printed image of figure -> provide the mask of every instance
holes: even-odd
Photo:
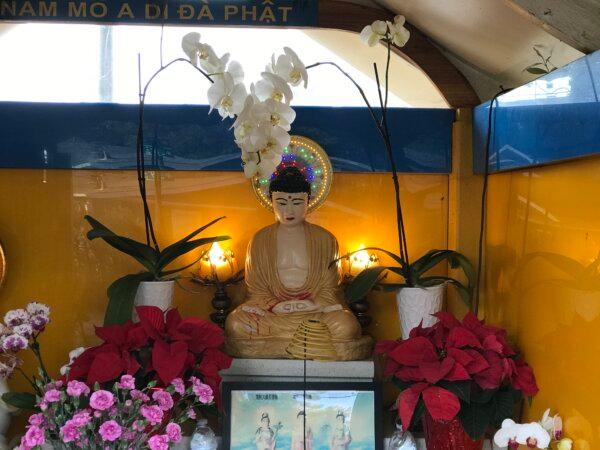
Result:
[[[280,423],[273,428],[270,424],[270,419],[268,413],[263,413],[261,417],[260,427],[256,431],[255,436],[256,450],[275,450],[276,446],[278,430],[282,427]]]
[[[338,411],[336,418],[336,423],[333,428],[333,432],[331,441],[330,446],[330,450],[348,450],[350,444],[352,439],[348,425],[345,422],[345,416],[342,411]]]
[[[291,450],[313,450],[313,433],[311,428],[306,424],[306,446],[305,443],[305,411],[299,411],[297,415],[297,420],[293,430]]]

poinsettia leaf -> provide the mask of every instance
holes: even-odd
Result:
[[[512,418],[516,401],[515,390],[511,388],[499,390],[493,398],[494,408],[493,420],[494,424],[500,424],[503,420],[508,418]]]
[[[7,392],[2,395],[2,400],[7,404],[16,408],[26,410],[36,410],[36,397],[33,393],[25,392]]]
[[[461,408],[459,399],[455,394],[447,390],[437,386],[432,386],[425,389],[422,393],[423,399],[428,412],[434,420],[450,421],[456,417]]]
[[[498,390],[496,389],[486,389],[482,390],[479,390],[476,392],[471,393],[471,402],[473,403],[484,404],[490,402]]]
[[[471,381],[452,381],[441,380],[437,385],[451,392],[457,396],[461,400],[467,403],[471,402],[470,401],[471,395]]]
[[[493,407],[492,403],[481,404],[473,403],[469,404],[463,403],[458,414],[460,422],[467,433],[473,440],[478,440],[482,438],[492,421]]]
[[[412,382],[404,381],[393,376],[392,381],[392,382],[398,389],[402,391],[409,388],[412,384],[415,384]]]
[[[427,383],[418,383],[411,386],[411,387],[401,392],[398,401],[398,405],[399,415],[404,429],[408,429],[411,425],[416,407],[423,390],[427,388]]]
[[[415,408],[410,426],[409,425],[409,430],[414,429],[417,425],[422,419],[425,411],[425,404],[422,398],[419,398],[419,399]]]
[[[107,293],[109,300],[105,314],[104,325],[123,324],[129,320],[131,320],[135,296],[139,285],[143,281],[152,281],[154,277],[150,272],[142,272],[142,273],[126,275],[113,282],[108,288]]]
[[[181,341],[168,344],[161,341],[155,341],[154,347],[152,353],[152,364],[162,382],[166,385],[170,383],[175,378],[181,376],[188,353],[188,347],[186,343]]]

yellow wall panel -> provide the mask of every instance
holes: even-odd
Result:
[[[106,304],[106,288],[117,277],[140,270],[136,262],[100,241],[89,242],[84,234],[89,228],[82,216],[89,214],[120,234],[143,240],[143,220],[135,171],[59,170],[0,170],[0,239],[4,244],[8,258],[8,272],[5,286],[0,289],[0,312],[20,306],[32,299],[47,303],[52,307],[52,323],[41,339],[49,368],[54,371],[65,363],[68,351],[80,345],[95,345],[94,326],[101,324]],[[231,235],[233,248],[242,265],[248,240],[257,230],[273,221],[272,215],[257,204],[249,182],[238,172],[149,172],[148,191],[159,242],[164,246],[217,216],[226,215],[227,219],[212,227],[211,233]],[[396,232],[392,182],[389,174],[335,174],[331,193],[325,205],[311,215],[310,220],[329,229],[337,236],[342,251],[354,250],[361,243],[396,250]],[[416,257],[430,248],[446,248],[448,176],[444,175],[406,175],[400,176],[411,253]],[[374,294],[371,311],[375,319],[369,330],[378,338],[394,338],[400,335],[393,294]],[[213,292],[207,287],[201,295],[193,295],[180,289],[176,290],[175,303],[184,313],[208,317]],[[16,390],[26,386],[16,378],[10,385]],[[234,296],[239,299],[244,293],[235,288]],[[34,365],[28,360],[25,369],[30,372]],[[181,263],[193,261],[193,255],[188,255]]]
[[[574,439],[576,450],[600,449],[600,411],[597,400],[600,396],[600,284],[584,288],[584,283],[574,277],[575,270],[570,268],[573,262],[588,266],[600,253],[600,158],[591,158],[557,165],[493,175],[490,177],[487,218],[485,318],[490,322],[504,326],[523,351],[526,359],[534,368],[540,389],[526,415],[529,420],[538,420],[545,409],[551,407],[564,417],[566,435]],[[591,280],[591,272],[582,279]],[[594,277],[600,279],[597,269]]]

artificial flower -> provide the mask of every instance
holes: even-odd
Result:
[[[385,37],[388,31],[387,25],[385,21],[378,20],[369,25],[365,26],[361,32],[360,37],[362,41],[372,47],[374,47],[379,41]]]
[[[388,21],[387,24],[391,37],[392,43],[397,46],[402,47],[407,43],[410,37],[410,33],[405,27],[405,17],[401,15],[396,15],[394,19],[393,23]]]
[[[275,127],[280,127],[286,131],[290,130],[292,124],[296,117],[295,111],[287,105],[270,98],[253,106],[253,116],[257,122],[268,122]]]
[[[272,99],[279,102],[285,102],[288,106],[293,98],[293,94],[286,80],[280,76],[273,73],[265,72],[261,72],[261,79],[255,84],[255,95],[262,101],[269,99]]]
[[[231,118],[242,111],[247,94],[245,86],[241,83],[235,84],[232,75],[225,72],[222,76],[216,78],[214,82],[208,91],[208,98],[211,111],[216,108],[223,119],[228,117]]]
[[[303,82],[306,89],[308,81],[308,73],[304,64],[292,49],[288,47],[284,47],[284,54],[279,56],[275,62],[274,56],[270,65],[267,67],[267,71],[276,74],[293,86],[297,86]]]

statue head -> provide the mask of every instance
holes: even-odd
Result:
[[[339,410],[336,416],[337,421],[343,424],[345,421],[345,416],[343,412]]]
[[[261,418],[261,425],[265,427],[269,427],[270,423],[270,419],[268,413],[262,413]]]
[[[306,217],[311,190],[310,185],[300,170],[297,167],[291,166],[282,169],[271,182],[269,186],[269,192],[277,221],[285,226],[294,226],[302,223]]]

